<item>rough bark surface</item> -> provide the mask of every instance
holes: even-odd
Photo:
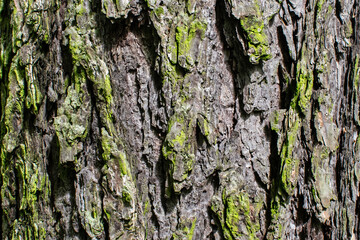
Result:
[[[0,60],[1,126],[0,130],[1,178],[1,239],[349,239],[360,239],[360,191],[359,88],[360,66],[360,2],[356,0],[183,0],[0,0]]]

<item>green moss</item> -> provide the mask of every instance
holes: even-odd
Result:
[[[41,102],[43,97],[38,87],[37,83],[33,74],[32,71],[32,65],[28,66],[27,65],[26,69],[31,69],[31,70],[26,71],[26,75],[25,80],[26,78],[28,88],[27,91],[28,94],[25,100],[25,106],[26,106],[29,110],[30,108],[35,115],[38,111],[38,106]]]
[[[185,1],[187,13],[189,14],[193,14],[195,12],[195,8],[196,0],[187,0]]]
[[[237,194],[232,194],[228,196],[223,200],[225,204],[226,210],[226,215],[225,213],[226,218],[225,222],[232,236],[236,239],[243,237],[247,237],[247,239],[257,239],[256,234],[260,229],[260,225],[256,215],[260,209],[255,208],[254,213],[250,213],[250,209],[255,207],[251,206],[249,197],[247,193],[241,192]],[[246,232],[245,229],[239,229],[240,222],[244,222],[246,225]]]
[[[111,214],[107,211],[105,207],[104,206],[103,210],[105,214],[105,215],[108,222],[111,218]]]
[[[126,175],[130,177],[131,179],[131,174],[129,164],[126,158],[126,157],[125,153],[121,150],[119,149],[123,148],[121,143],[116,143],[116,140],[111,136],[109,134],[104,128],[101,129],[102,136],[101,143],[102,149],[103,151],[102,156],[105,161],[110,161],[114,159],[117,159],[118,164],[121,175]]]
[[[4,110],[2,118],[1,127],[1,138],[3,146],[5,151],[12,152],[16,147],[18,143],[18,136],[22,128],[22,124],[24,104],[25,95],[24,78],[24,71],[23,67],[19,64],[19,54],[17,54],[10,65],[10,69],[8,75],[8,82],[6,91],[7,98],[4,104]]]
[[[353,34],[353,31],[352,22],[350,19],[345,26],[345,35],[347,38],[351,38]]]
[[[124,190],[122,193],[122,200],[126,203],[131,203],[132,199],[132,197],[130,193],[128,191]]]
[[[240,206],[238,206],[239,204],[238,202],[234,202],[235,199],[232,197],[228,197],[230,198],[225,199],[226,203],[226,224],[233,236],[237,237],[241,237],[243,235],[238,233],[239,230],[237,226],[239,224],[240,218],[238,210],[244,210],[243,214],[246,215],[249,208],[249,202],[244,202],[243,199],[237,199],[235,200],[240,200]]]
[[[288,124],[287,129],[285,140],[282,145],[280,153],[281,162],[280,173],[281,178],[280,180],[280,184],[282,188],[288,195],[292,195],[293,191],[296,186],[297,182],[299,167],[299,160],[293,157],[293,149],[294,149],[298,134],[299,133],[301,120],[297,113],[291,107],[286,119]]]
[[[196,121],[191,119],[186,119],[187,116],[186,113],[175,113],[169,121],[168,128],[168,132],[162,148],[163,155],[170,165],[168,170],[170,178],[170,181],[173,185],[174,190],[178,193],[181,189],[181,183],[179,186],[179,183],[185,180],[188,176],[192,170],[195,159],[194,149],[194,140],[192,139],[194,132],[194,124],[196,124]]]
[[[296,187],[298,175],[299,173],[299,160],[297,159],[290,158],[286,158],[284,162],[283,163],[283,167],[281,175],[281,179],[282,187],[285,190],[288,195],[292,195],[295,187]]]
[[[128,162],[127,162],[125,153],[121,152],[119,154],[119,164],[120,170],[123,175],[126,175],[131,176],[129,169]]]
[[[264,31],[264,24],[261,18],[259,7],[256,4],[256,9],[257,15],[244,16],[240,18],[240,24],[245,33],[247,39],[248,51],[249,56],[252,63],[257,64],[261,60],[267,60],[271,58],[270,49],[269,49],[267,37]]]
[[[358,86],[360,73],[359,62],[359,55],[356,55],[355,62],[354,71],[353,69],[354,73],[353,71],[354,81],[353,79],[354,83],[355,89],[358,90]]]
[[[173,234],[173,239],[176,240],[185,240],[183,239],[192,240],[193,238],[193,236],[196,225],[196,220],[198,219],[194,218],[196,219],[192,220],[190,228],[189,229],[189,224],[188,220],[180,223],[178,227],[179,231],[178,232]]]
[[[200,21],[196,19],[192,21],[191,21],[189,25],[180,25],[176,27],[176,38],[178,62],[182,60],[178,58],[184,57],[186,59],[186,63],[190,65],[190,66],[194,64],[194,60],[190,55],[191,49],[193,46],[193,41],[198,34],[202,40],[205,36],[205,32],[208,24],[200,22]],[[183,68],[185,64],[180,62],[180,64]]]
[[[145,203],[144,210],[144,215],[146,215],[150,210],[150,204],[148,199]]]
[[[205,137],[210,144],[212,144],[214,141],[213,136],[211,136],[211,132],[210,128],[209,123],[205,116],[201,115],[198,115],[197,122],[199,128],[204,137]]]
[[[307,70],[306,64],[305,62],[306,60],[304,56],[304,51],[303,53],[303,57],[304,59],[298,63],[297,68],[296,87],[294,96],[291,102],[291,106],[294,110],[298,106],[303,114],[307,114],[310,105],[310,101],[312,96],[312,92],[314,79],[313,78],[313,74]]]
[[[280,211],[282,207],[283,209],[282,203],[283,205],[283,201],[276,192],[273,191],[272,193],[274,196],[272,198],[270,206],[271,210],[271,223],[268,229],[267,239],[282,239],[283,221],[283,219],[280,219]]]
[[[39,171],[40,166],[39,161],[39,157],[36,152],[30,150],[32,149],[28,147],[32,145],[32,139],[25,138],[25,143],[20,144],[18,148],[13,152],[12,157],[13,163],[10,169],[1,168],[1,172],[3,177],[2,196],[9,204],[14,206],[16,200],[20,202],[19,209],[19,216],[15,221],[11,220],[12,226],[12,230],[11,237],[14,239],[45,239],[46,233],[44,227],[43,219],[39,219],[39,214],[38,203],[46,204],[49,203],[50,193],[49,195],[50,190],[48,182],[45,178],[46,175]],[[4,192],[5,189],[14,188],[8,178],[9,174],[15,174],[17,182],[16,187],[18,191],[17,199],[10,197],[9,193]],[[3,219],[7,219],[7,212],[3,210]],[[24,135],[28,135],[25,131]],[[4,156],[2,151],[2,157]]]
[[[274,132],[280,133],[280,124],[279,119],[280,121],[280,116],[278,111],[274,111],[271,116],[271,123],[270,121],[271,130],[276,131]]]
[[[317,14],[319,14],[321,12],[323,5],[325,2],[325,0],[317,0],[316,5]]]
[[[154,11],[157,17],[160,17],[163,13],[164,15],[164,11],[163,7],[159,7],[154,10]]]

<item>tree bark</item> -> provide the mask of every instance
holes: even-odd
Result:
[[[1,176],[1,239],[352,239],[359,239],[360,190],[359,91],[360,4],[359,0],[232,0],[172,1],[110,0],[0,0],[0,18],[1,56],[0,60],[1,124],[0,132]]]

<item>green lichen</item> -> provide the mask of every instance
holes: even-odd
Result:
[[[248,194],[240,192],[239,194],[232,194],[228,196],[223,200],[225,204],[226,212],[226,218],[225,222],[232,236],[236,239],[246,236],[248,240],[249,239],[258,239],[255,234],[260,230],[260,225],[258,221],[254,221],[251,219],[256,219],[256,213],[251,213],[249,209],[254,207],[250,205],[250,200]],[[244,229],[240,229],[239,226],[240,221],[244,222],[246,226],[246,230]],[[260,209],[256,209],[254,211],[256,212]]]
[[[131,203],[132,199],[132,197],[130,193],[128,191],[124,190],[122,193],[122,198],[125,203]]]
[[[317,0],[316,5],[317,14],[319,14],[321,12],[323,5],[325,2],[325,0]]]
[[[274,132],[280,133],[280,116],[279,111],[274,111],[271,116],[271,123],[270,121],[271,130],[276,131]]]
[[[196,226],[196,218],[193,218],[195,219],[191,221],[193,222],[189,222],[189,220],[184,221],[179,224],[178,228],[179,230],[175,233],[173,234],[172,239],[177,240],[192,240],[193,238],[194,231]],[[189,229],[189,224],[191,224],[191,225]]]
[[[92,82],[94,90],[94,93],[98,101],[98,107],[100,111],[100,118],[106,129],[111,135],[114,133],[113,119],[112,114],[112,91],[111,82],[108,69],[104,61],[96,54],[95,50],[87,46],[85,37],[81,35],[77,32],[75,28],[70,27],[66,29],[66,33],[68,37],[68,44],[70,52],[71,52],[73,65],[77,68],[81,68],[85,70],[86,78]]]
[[[163,7],[159,7],[154,10],[154,11],[157,17],[159,17],[164,14],[164,10]]]
[[[89,124],[90,104],[89,106],[90,97],[84,89],[86,86],[86,80],[85,71],[79,67],[75,67],[72,77],[73,83],[67,90],[67,95],[64,102],[60,106],[57,112],[57,116],[54,120],[55,131],[59,141],[60,151],[60,163],[70,162],[74,162],[77,168],[77,160],[76,155],[84,149],[81,143],[86,137],[89,129]]]
[[[38,86],[37,80],[36,80],[32,63],[30,61],[30,64],[26,66],[25,80],[27,83],[27,95],[25,101],[25,106],[29,109],[31,109],[34,114],[37,114],[38,110],[38,106],[41,102],[43,98],[43,97]]]
[[[268,229],[267,238],[268,239],[282,239],[283,223],[283,219],[280,219],[280,212],[283,207],[283,201],[276,192],[271,193],[276,195],[272,198],[270,206],[271,214],[271,223]]]
[[[256,5],[256,9],[257,15],[243,16],[240,19],[240,24],[246,36],[247,40],[248,52],[250,60],[253,64],[257,64],[261,60],[268,60],[273,56],[271,56],[268,42],[267,37],[264,31],[264,23],[261,17],[260,11],[258,5]]]
[[[249,197],[248,193],[235,191],[228,192],[228,190],[224,189],[222,195],[222,199],[214,196],[211,203],[211,209],[217,216],[219,220],[224,237],[229,240],[238,239],[258,239],[256,235],[257,235],[260,230],[260,224],[259,215],[260,211],[263,206],[263,200],[259,199],[251,200]]]
[[[212,144],[216,140],[212,139],[214,138],[212,135],[212,131],[210,127],[209,123],[206,117],[202,115],[198,115],[197,122],[199,128],[201,132],[208,142]]]
[[[76,66],[82,66],[86,73],[86,77],[93,82],[96,92],[97,98],[102,101],[103,101],[109,106],[112,101],[112,91],[110,77],[105,63],[98,57],[93,49],[87,47],[82,36],[78,34],[74,28],[70,28],[67,33],[68,33],[69,47],[72,57],[73,64]]]
[[[187,115],[183,112],[184,113],[175,113],[169,121],[168,129],[168,133],[165,140],[163,145],[162,150],[163,155],[169,164],[169,170],[170,180],[173,184],[173,188],[175,192],[179,192],[182,188],[180,183],[184,181],[188,176],[192,170],[195,159],[194,149],[194,141],[192,138],[194,133],[194,129],[196,121],[192,119],[187,119]]]
[[[296,186],[297,182],[299,167],[299,160],[293,157],[293,151],[296,141],[300,125],[300,119],[296,113],[292,113],[294,114],[292,119],[289,119],[290,124],[289,124],[285,140],[282,147],[280,155],[281,161],[281,173],[280,171],[281,179],[281,184],[282,188],[288,195],[292,195],[293,191]]]
[[[355,62],[354,71],[353,69],[354,73],[353,71],[354,81],[353,79],[354,83],[355,89],[358,90],[358,86],[360,73],[359,60],[359,55],[356,55]]]
[[[17,179],[18,185],[16,186],[18,190],[18,200],[20,204],[18,209],[20,214],[16,220],[12,222],[12,230],[11,237],[14,239],[45,239],[46,234],[43,219],[40,219],[39,204],[49,205],[50,197],[50,185],[46,174],[40,171],[41,165],[40,158],[36,152],[32,151],[30,147],[34,144],[26,131],[24,132],[25,138],[25,143],[21,143],[18,148],[14,152],[13,157],[15,174]],[[3,181],[2,194],[3,199],[6,199],[11,202],[16,201],[15,198],[9,198],[9,194],[3,194],[3,187],[8,188],[13,187],[6,176],[12,172],[13,168],[8,169],[2,168]],[[3,215],[3,219],[6,219],[6,215]],[[7,214],[5,211],[3,214]]]
[[[352,22],[350,19],[345,26],[345,37],[347,38],[351,38],[353,34],[353,31]]]
[[[11,152],[15,149],[17,145],[19,140],[18,138],[19,132],[22,128],[23,110],[24,106],[25,94],[25,90],[24,81],[25,73],[23,68],[19,62],[19,57],[17,53],[10,65],[8,76],[8,84],[7,97],[6,102],[4,108],[2,124],[1,128],[2,138],[2,143],[5,151]]]
[[[117,143],[116,139],[113,137],[109,135],[105,128],[102,128],[101,131],[102,136],[101,141],[101,146],[103,151],[102,156],[105,161],[111,161],[115,159],[117,160],[118,165],[120,172],[123,176],[126,175],[130,177],[131,179],[131,174],[129,164],[126,158],[126,154],[121,149],[123,148],[123,144],[119,142]]]
[[[195,10],[196,0],[187,0],[185,1],[186,5],[186,9],[188,13],[189,14],[193,14]]]
[[[312,71],[308,69],[307,55],[308,53],[307,51],[304,47],[301,54],[301,59],[298,63],[296,69],[296,87],[294,95],[291,102],[291,107],[296,110],[298,106],[300,110],[305,116],[308,113],[311,99],[312,95],[314,80],[313,72]]]
[[[205,37],[205,33],[207,26],[207,24],[200,21],[196,19],[191,21],[189,25],[184,24],[176,27],[176,31],[177,59],[178,63],[183,67],[188,68],[187,65],[191,66],[195,64],[194,60],[191,55],[191,49],[193,46],[193,41],[197,35],[198,36],[202,39]],[[184,61],[185,58],[186,64]]]

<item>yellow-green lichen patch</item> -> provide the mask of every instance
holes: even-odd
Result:
[[[198,46],[200,39],[201,41],[205,36],[205,32],[208,25],[196,19],[191,21],[189,22],[191,23],[178,25],[176,28],[176,34],[177,56],[177,61],[179,65],[185,69],[189,69],[195,64],[196,58],[195,60],[196,55],[194,54],[195,50]],[[199,41],[196,41],[197,38]]]
[[[5,177],[6,175],[11,174],[10,171],[15,171],[17,182],[17,192],[18,190],[17,200],[19,203],[18,209],[19,213],[17,220],[17,224],[12,224],[12,237],[18,236],[23,237],[30,237],[27,239],[44,239],[46,235],[45,228],[45,223],[39,210],[39,204],[43,204],[46,205],[50,203],[50,183],[47,174],[41,171],[44,167],[43,163],[40,160],[41,156],[30,148],[40,140],[30,136],[28,132],[24,131],[25,142],[19,145],[19,146],[15,151],[12,159],[14,163],[13,165],[14,169],[6,169],[2,168],[3,183],[3,187],[7,188],[11,188],[11,182],[7,181],[11,179]],[[16,199],[5,198],[12,201]],[[1,197],[4,197],[3,192]]]
[[[258,218],[259,208],[251,203],[248,194],[243,192],[240,192],[236,194],[231,194],[225,197],[223,195],[223,200],[225,204],[225,214],[226,218],[225,222],[232,235],[235,239],[243,237],[247,237],[247,239],[257,239],[256,234],[260,229],[259,219]]]
[[[73,73],[73,77],[72,78],[74,83],[67,88],[67,96],[65,100],[58,110],[57,116],[54,121],[54,124],[57,136],[59,140],[60,148],[60,160],[62,163],[76,161],[75,155],[84,149],[82,142],[88,134],[90,107],[90,97],[86,89],[86,79],[84,70],[81,68],[76,68]]]
[[[354,84],[356,91],[358,90],[358,86],[360,73],[359,60],[359,55],[356,55],[355,61],[355,65],[353,71],[353,78]]]
[[[193,238],[194,231],[196,226],[196,218],[192,219],[186,219],[184,220],[180,219],[181,222],[179,223],[178,227],[178,231],[177,231],[172,235],[172,239],[177,240],[192,240]]]
[[[25,89],[24,82],[25,74],[24,70],[19,61],[18,53],[12,61],[8,75],[8,86],[7,97],[4,110],[2,123],[1,130],[2,136],[2,141],[4,148],[7,152],[12,152],[16,147],[18,143],[19,139],[18,137],[20,132],[22,129],[24,101],[25,99]]]
[[[284,219],[282,217],[284,210],[283,201],[277,193],[273,192],[274,195],[275,193],[275,197],[272,198],[270,206],[271,214],[271,223],[268,229],[267,238],[268,239],[282,239]],[[285,219],[286,222],[289,219]]]
[[[295,146],[298,136],[300,128],[300,124],[301,122],[299,117],[297,113],[291,110],[287,118],[288,124],[288,128],[286,134],[285,140],[282,147],[280,155],[281,161],[281,169],[280,173],[281,177],[281,184],[282,188],[288,195],[292,195],[297,183],[299,167],[299,160],[293,154],[293,150]]]
[[[267,37],[265,33],[264,17],[259,5],[259,1],[246,2],[248,1],[238,2],[227,1],[230,6],[232,14],[235,18],[239,20],[243,35],[245,39],[246,46],[245,46],[249,59],[252,64],[258,64],[262,60],[267,60],[271,58],[270,50]]]
[[[225,238],[230,240],[237,239],[258,239],[257,235],[260,230],[260,223],[259,214],[262,207],[263,207],[264,201],[261,196],[257,196],[255,199],[251,199],[248,194],[244,191],[230,190],[224,189],[222,195],[222,199],[218,197],[214,196],[211,203],[211,207],[212,211],[216,214],[221,224],[222,231]]]
[[[294,110],[295,109],[299,108],[302,114],[307,115],[308,112],[310,108],[310,103],[312,95],[313,86],[314,82],[314,78],[312,70],[309,69],[308,62],[308,58],[310,58],[306,55],[309,54],[305,49],[304,47],[301,54],[301,60],[297,63],[296,70],[296,87],[294,95],[291,102],[291,106]]]
[[[271,58],[270,49],[269,49],[267,37],[264,31],[264,24],[262,19],[258,16],[254,15],[255,16],[245,16],[240,18],[240,24],[246,35],[247,41],[247,45],[248,49],[247,50],[251,63],[256,64],[261,60],[267,60]]]
[[[72,56],[72,62],[75,67],[84,69],[86,78],[90,80],[93,85],[95,97],[97,98],[98,102],[98,107],[100,111],[100,118],[106,129],[112,135],[114,131],[111,105],[112,107],[112,92],[111,81],[109,75],[109,71],[105,62],[98,56],[93,48],[89,47],[86,43],[86,37],[78,33],[74,27],[71,27],[66,29],[65,33],[68,37],[68,44],[70,52]]]
[[[182,186],[181,182],[183,182],[188,176],[192,170],[195,159],[195,144],[193,139],[196,126],[196,120],[192,119],[188,119],[186,113],[175,113],[169,121],[168,129],[168,133],[165,140],[162,150],[163,155],[169,164],[169,173],[170,177],[173,182],[173,187],[176,193],[177,192],[181,191]]]
[[[103,151],[102,156],[105,161],[109,161],[113,159],[116,159],[120,172],[121,175],[128,175],[131,179],[130,167],[128,161],[127,161],[125,152],[122,149],[124,148],[122,143],[113,136],[110,136],[108,132],[103,127],[101,130],[102,137],[101,140],[101,146]]]

